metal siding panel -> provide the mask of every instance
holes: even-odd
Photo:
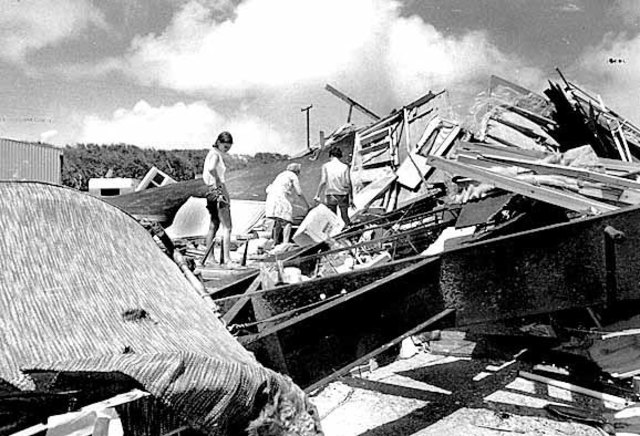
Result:
[[[0,138],[0,179],[36,180],[59,184],[61,183],[61,171],[60,158],[62,150],[48,146],[24,142],[16,141]]]

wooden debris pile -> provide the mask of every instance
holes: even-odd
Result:
[[[615,298],[624,301],[635,298],[636,268],[616,277],[615,258],[631,261],[637,250],[632,250],[638,236],[632,226],[638,212],[630,207],[640,202],[640,165],[636,160],[636,128],[573,83],[553,84],[542,96],[505,80],[493,76],[488,91],[477,98],[471,125],[460,124],[449,114],[445,92],[427,94],[384,117],[370,115],[374,123],[355,130],[351,171],[356,192],[351,226],[332,238],[279,256],[275,263],[211,294],[226,313],[223,318],[237,338],[267,366],[289,374],[309,390],[315,388],[434,323],[454,317],[457,325],[479,324],[599,306]],[[628,244],[613,241],[614,233],[601,233],[608,227],[627,233]],[[342,95],[352,108],[362,106]]]
[[[605,105],[600,98],[567,80],[560,73],[562,84],[550,83],[543,96],[496,76],[491,77],[488,90],[478,96],[473,107],[472,126],[465,128],[446,117],[446,93],[429,94],[356,133],[352,167],[358,210],[379,207],[387,212],[426,195],[435,195],[429,191],[444,181],[450,191],[461,191],[449,198],[450,203],[463,203],[484,197],[495,188],[559,207],[581,215],[608,212],[640,202],[640,184],[634,180],[640,169],[636,157],[640,152],[640,130]]]
[[[563,85],[552,83],[542,96],[498,77],[491,77],[489,89],[477,97],[473,110],[472,126],[466,128],[442,116],[444,104],[438,104],[437,100],[443,93],[420,99],[418,104],[411,104],[357,133],[352,170],[357,187],[363,186],[355,196],[364,198],[357,206],[361,209],[378,205],[388,212],[398,206],[437,193],[428,190],[445,185],[449,194],[445,203],[461,205],[505,192],[515,195],[519,210],[504,208],[492,215],[506,221],[523,210],[523,203],[544,203],[566,211],[554,214],[561,221],[579,216],[599,214],[638,204],[640,200],[640,183],[635,180],[640,168],[634,156],[640,152],[640,129],[607,107],[599,98],[561,76]],[[412,129],[412,122],[422,119],[421,134],[416,135]],[[545,219],[539,224],[549,224]]]

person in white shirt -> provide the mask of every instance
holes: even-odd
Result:
[[[339,147],[334,146],[329,150],[330,161],[326,163],[322,166],[322,171],[321,180],[315,197],[315,201],[324,203],[330,210],[337,214],[338,210],[341,217],[347,226],[350,224],[348,213],[348,209],[352,202],[352,185],[349,170],[349,166],[341,162],[342,152]]]
[[[208,253],[211,252],[215,236],[219,228],[222,227],[223,233],[223,256],[226,263],[231,262],[230,253],[230,248],[232,224],[230,210],[230,198],[225,183],[225,178],[226,166],[224,162],[223,156],[229,151],[233,144],[233,139],[230,133],[225,131],[219,134],[216,141],[206,157],[203,169],[203,181],[209,187],[206,195],[207,203],[207,207],[211,216],[211,221],[208,233],[206,239],[207,250],[205,256],[202,260],[203,265],[206,260]]]
[[[302,192],[299,182],[299,177],[301,170],[301,165],[298,163],[292,163],[287,166],[286,171],[281,172],[267,188],[267,194],[265,206],[265,216],[274,222],[272,237],[276,244],[280,243],[281,237],[283,243],[288,243],[290,239],[293,220],[293,204],[297,196],[300,197],[304,204],[309,208],[307,201]]]

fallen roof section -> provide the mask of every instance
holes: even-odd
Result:
[[[285,389],[298,397],[302,408],[305,401],[300,390],[287,379],[261,366],[228,332],[192,289],[176,264],[163,254],[151,236],[130,216],[101,200],[74,190],[40,183],[0,182],[0,195],[3,199],[0,223],[0,255],[3,259],[3,279],[0,283],[0,309],[4,334],[3,351],[0,355],[0,378],[22,390],[41,389],[38,374],[85,374],[74,386],[82,391],[91,378],[90,374],[103,373],[124,374],[141,385],[188,426],[210,435],[221,435],[245,430],[262,406],[259,402],[264,388],[272,394]],[[163,410],[156,408],[156,415],[148,418],[162,421],[165,417]]]

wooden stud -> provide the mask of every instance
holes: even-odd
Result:
[[[523,378],[567,390],[573,392],[578,393],[612,403],[619,405],[625,406],[629,403],[626,399],[579,386],[540,375],[531,373],[524,371],[520,371],[519,376]]]
[[[434,156],[430,156],[428,159],[429,164],[444,171],[454,174],[471,178],[477,181],[487,183],[499,188],[564,208],[583,213],[606,212],[617,210],[617,207],[583,197],[579,195],[565,193],[561,191],[545,187],[535,186],[529,183],[510,177],[498,174],[479,168]]]
[[[559,175],[597,182],[603,183],[609,186],[628,188],[640,190],[640,183],[632,180],[591,171],[585,169],[554,164],[546,164],[519,159],[488,154],[483,154],[478,158],[494,162],[506,163],[512,165],[530,169],[539,174],[555,175]]]
[[[244,293],[242,298],[239,299],[222,317],[223,322],[227,325],[231,324],[234,319],[250,300],[251,294],[255,292],[259,289],[262,282],[260,273],[253,281]]]

